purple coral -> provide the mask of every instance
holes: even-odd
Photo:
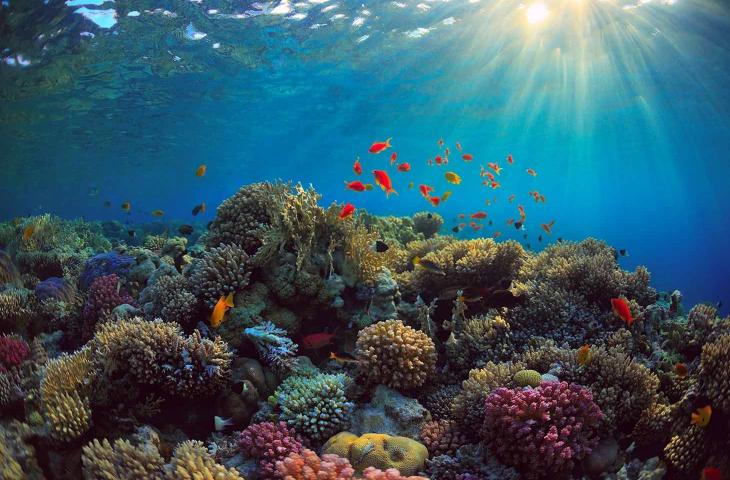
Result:
[[[85,290],[91,287],[95,280],[100,277],[115,274],[121,277],[126,276],[130,269],[135,263],[135,259],[130,256],[121,254],[114,252],[106,252],[91,257],[86,263],[79,279],[79,286]]]
[[[526,477],[533,478],[558,474],[572,470],[574,463],[589,454],[598,441],[597,431],[603,415],[599,408],[593,401],[591,392],[579,385],[562,382],[544,382],[535,389],[516,389],[498,388],[487,397],[485,405],[485,418],[482,431],[483,438],[502,462],[522,470]]]
[[[93,332],[93,326],[98,319],[99,315],[104,311],[111,311],[116,307],[123,304],[133,304],[134,300],[124,289],[120,287],[120,278],[115,274],[111,274],[96,278],[92,283],[89,289],[88,296],[84,308],[83,313],[86,325],[92,327],[89,331],[89,333]]]
[[[2,335],[0,338],[0,374],[10,369],[18,366],[30,356],[30,350],[28,344],[22,339],[15,337]]]
[[[291,453],[301,453],[303,448],[303,442],[300,436],[284,422],[263,422],[250,425],[240,433],[238,443],[240,448],[247,456],[259,459],[260,463],[260,468],[259,472],[264,479],[276,478],[276,462],[284,460]]]
[[[52,299],[69,303],[72,301],[76,293],[74,285],[59,277],[50,277],[38,283],[35,288],[35,293],[37,298],[42,301],[49,299]]]

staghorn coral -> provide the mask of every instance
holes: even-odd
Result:
[[[631,436],[638,446],[648,446],[658,444],[665,445],[669,439],[671,422],[675,412],[672,406],[659,403],[654,403],[642,412],[634,427]]]
[[[162,480],[162,468],[165,462],[155,447],[150,445],[134,446],[126,439],[116,439],[112,445],[107,439],[95,439],[83,447],[82,459],[84,480]]]
[[[415,474],[423,468],[428,457],[428,450],[424,445],[410,438],[385,434],[369,433],[358,436],[348,432],[341,432],[329,439],[323,447],[324,453],[337,455],[348,459],[357,471],[362,471],[370,467],[387,470],[393,468],[397,470],[400,474],[409,475]]]
[[[276,473],[278,477],[284,480],[347,480],[353,478],[355,472],[348,460],[334,455],[324,454],[321,459],[314,451],[307,449],[303,449],[301,453],[295,452],[291,453],[282,460],[276,462]]]
[[[422,234],[425,239],[433,238],[438,233],[444,222],[444,220],[442,216],[436,213],[428,212],[417,212],[412,217],[414,230],[418,233]]]
[[[463,327],[445,342],[444,346],[449,366],[457,372],[464,372],[482,366],[488,361],[504,361],[510,359],[514,351],[514,347],[511,341],[510,327],[504,316],[493,311],[488,314],[470,318],[463,322]]]
[[[32,443],[36,433],[28,424],[15,420],[5,421],[0,426],[0,477],[4,480],[43,480],[47,478],[40,466],[38,459],[39,455]]]
[[[266,478],[272,477],[276,470],[276,462],[281,461],[292,453],[300,453],[303,448],[303,441],[293,428],[289,428],[285,422],[263,422],[250,425],[240,433],[238,440],[239,447],[245,455],[259,460],[260,473]]]
[[[15,331],[20,332],[26,330],[36,317],[37,311],[37,303],[31,291],[21,288],[10,287],[0,291],[0,330],[7,332]]]
[[[434,456],[443,455],[454,455],[458,449],[468,443],[467,438],[458,428],[457,423],[452,420],[439,420],[435,421],[426,422],[423,426],[420,434],[421,440],[428,450],[430,455]]]
[[[360,331],[356,344],[356,355],[360,361],[360,367],[368,381],[374,383],[382,383],[397,389],[408,389],[421,386],[429,375],[433,373],[435,367],[436,355],[434,343],[426,334],[403,324],[401,320],[389,320],[376,323]]]
[[[249,256],[243,248],[237,245],[224,244],[214,248],[204,254],[202,259],[195,260],[192,267],[193,272],[190,282],[197,297],[202,299],[206,306],[212,309],[220,297],[242,290],[248,285],[251,271]]]
[[[168,480],[202,480],[206,479],[225,480],[245,480],[234,468],[228,469],[217,463],[215,461],[202,442],[195,440],[190,440],[180,443],[175,449],[170,463],[166,468],[165,478]]]
[[[373,283],[386,262],[386,256],[372,248],[372,246],[378,238],[378,233],[369,231],[362,223],[353,221],[344,223],[341,226],[344,236],[344,244],[346,259],[352,266],[355,278],[360,281]]]
[[[51,436],[58,440],[66,442],[74,440],[83,435],[91,426],[91,410],[88,398],[80,396],[78,392],[74,392],[68,393],[64,392],[45,401],[44,406],[45,412],[45,416],[49,426]]]
[[[561,382],[543,382],[539,387],[527,390],[500,388],[494,390],[486,399],[484,425],[482,431],[483,438],[501,461],[518,469],[528,478],[562,474],[571,470],[577,462],[589,454],[598,441],[598,429],[602,416],[600,409],[592,400],[591,392],[578,385]]]
[[[730,414],[730,378],[728,375],[728,369],[730,366],[730,335],[723,335],[713,342],[704,345],[701,356],[700,371],[700,379],[704,384],[705,389],[707,396],[711,399],[713,407],[727,414]]]
[[[23,383],[23,377],[18,369],[15,368],[8,371],[0,372],[0,407],[4,407],[23,398],[24,394]]]
[[[354,404],[348,400],[345,391],[349,378],[343,374],[319,374],[312,376],[305,376],[295,375],[287,377],[275,391],[270,403],[274,401],[279,412],[279,419],[285,422],[306,437],[315,441],[322,441],[349,426],[350,418]]]
[[[6,335],[0,335],[0,373],[4,373],[10,369],[20,366],[30,355],[30,349],[27,343],[19,337]]]

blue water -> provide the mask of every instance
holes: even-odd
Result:
[[[87,8],[116,9],[116,23],[97,25],[60,1],[27,5],[12,1],[0,11],[0,139],[3,173],[0,177],[0,219],[47,212],[65,216],[148,223],[152,209],[164,209],[168,218],[192,221],[191,207],[203,201],[211,208],[248,182],[282,179],[314,184],[326,203],[348,201],[373,213],[403,215],[426,209],[436,210],[446,218],[445,232],[457,223],[456,215],[485,209],[495,225],[477,233],[519,239],[535,250],[556,239],[601,238],[630,254],[620,260],[625,268],[646,264],[658,290],[681,290],[688,304],[705,301],[730,303],[730,188],[730,6],[724,1],[691,0],[628,2],[616,0],[543,1],[549,13],[543,22],[528,23],[528,6],[516,1],[391,1],[257,4],[219,1],[112,2]],[[356,179],[350,167],[359,155],[368,181],[373,168],[388,169],[400,194],[387,199],[379,189],[364,193],[345,192],[342,181]],[[434,209],[407,183],[411,180],[454,192],[447,202]],[[497,161],[505,168],[497,191],[482,186],[478,166]],[[429,167],[426,161],[439,153],[439,137],[453,150],[449,166]],[[517,203],[526,207],[528,241],[505,221],[517,215]],[[393,136],[393,149],[377,156],[366,153],[371,142]],[[410,173],[399,173],[387,165],[391,150],[413,166]],[[538,243],[539,224],[555,219],[554,234]],[[459,159],[454,147],[456,140],[476,159],[468,164]],[[464,177],[462,185],[448,185],[442,175],[449,169]],[[536,189],[547,197],[546,204],[535,204],[526,193]],[[208,175],[198,179],[193,173],[200,163],[208,164]],[[118,205],[131,200],[132,215],[123,214]],[[505,165],[508,152],[514,155],[515,165]],[[524,172],[529,166],[539,173],[533,178]],[[483,202],[496,196],[498,203],[488,206]],[[476,236],[468,227],[459,236]],[[505,201],[514,192],[514,205]]]

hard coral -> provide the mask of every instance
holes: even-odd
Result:
[[[182,325],[189,325],[192,323],[198,308],[198,301],[191,291],[188,279],[181,275],[170,275],[160,277],[149,289],[145,291],[146,297],[150,300],[149,317],[154,318],[160,318],[166,321],[174,321]]]
[[[249,256],[243,248],[237,245],[230,245],[224,244],[205,253],[202,259],[196,260],[193,265],[193,273],[191,283],[195,294],[202,299],[206,306],[212,309],[220,297],[242,290],[248,285],[252,266],[249,261]]]
[[[83,447],[82,461],[83,465],[83,475],[86,480],[161,480],[164,461],[155,447],[147,445],[142,447],[132,445],[128,440],[118,439],[112,444],[106,439],[95,439]]]
[[[444,345],[449,364],[456,372],[465,372],[483,365],[488,361],[506,361],[512,356],[514,349],[511,338],[510,327],[504,316],[493,313],[487,315],[470,318],[463,322],[463,327],[450,338]]]
[[[444,222],[444,220],[442,216],[436,213],[428,212],[419,212],[413,215],[413,223],[415,231],[422,234],[425,239],[431,238],[437,234]]]
[[[240,433],[238,443],[243,453],[250,457],[259,459],[260,473],[266,478],[271,478],[275,475],[276,467],[276,462],[281,461],[292,453],[300,453],[303,448],[302,440],[295,430],[288,427],[285,422],[274,423],[270,422],[263,422],[250,425]]]
[[[89,337],[93,332],[94,326],[102,314],[111,312],[116,307],[123,304],[134,305],[134,300],[131,296],[124,288],[120,286],[121,279],[115,274],[111,274],[98,277],[94,280],[90,286],[83,312],[85,323],[85,332]]]
[[[421,431],[421,440],[428,450],[430,455],[434,456],[446,454],[451,455],[455,454],[456,450],[462,446],[468,443],[467,438],[463,433],[459,431],[457,423],[452,420],[438,420],[425,423]]]
[[[388,320],[371,325],[359,332],[356,344],[356,354],[360,362],[360,366],[367,380],[373,383],[382,383],[397,389],[408,389],[421,386],[434,371],[436,360],[436,355],[434,343],[426,334],[403,324],[401,320]]]
[[[348,427],[354,404],[347,399],[345,390],[348,379],[345,375],[318,374],[313,376],[305,376],[293,375],[286,378],[276,390],[272,399],[276,401],[276,406],[279,411],[279,418],[308,438],[315,441],[323,441],[338,432]]]
[[[50,277],[38,283],[35,287],[35,296],[41,301],[52,299],[58,301],[62,301],[66,303],[70,303],[74,302],[77,291],[75,285],[65,279],[57,277]]]
[[[448,419],[452,418],[452,403],[455,397],[461,390],[460,385],[446,385],[438,388],[434,391],[429,393],[423,398],[421,403],[431,414],[433,418],[437,420],[444,419]]]
[[[402,475],[396,468],[391,468],[384,471],[373,467],[368,467],[363,472],[363,479],[368,480],[429,480],[425,477],[419,476],[408,476]]]
[[[115,274],[121,278],[125,277],[135,262],[134,258],[130,256],[117,253],[112,251],[96,255],[87,260],[79,278],[79,287],[84,290],[88,289],[97,278],[108,275]]]
[[[700,379],[704,383],[707,396],[711,399],[713,407],[727,414],[730,414],[730,376],[728,376],[728,369],[730,369],[730,335],[723,335],[713,342],[705,345],[702,350],[701,361]]]
[[[358,472],[370,467],[381,469],[395,469],[402,474],[409,475],[415,474],[423,468],[428,457],[428,450],[424,445],[410,438],[384,434],[370,433],[363,434],[359,437],[349,432],[341,432],[328,440],[323,447],[323,452],[347,458]]]
[[[190,440],[181,443],[175,449],[170,463],[166,468],[165,478],[168,480],[200,480],[204,479],[225,480],[245,480],[234,468],[228,469],[217,463],[215,461],[202,442],[195,440]]]
[[[520,387],[527,387],[525,386],[535,387],[539,386],[542,381],[540,372],[534,370],[527,369],[518,371],[513,377],[513,380],[516,385]]]
[[[285,459],[276,462],[276,475],[283,480],[347,480],[353,478],[355,471],[348,460],[331,454],[325,454],[320,458],[313,450],[305,449],[300,453],[294,452],[289,454]]]
[[[0,373],[4,373],[8,370],[18,366],[29,357],[30,351],[28,344],[25,341],[18,337],[5,335],[0,335]]]
[[[13,284],[20,287],[20,274],[12,259],[8,253],[0,249],[0,284],[6,284],[4,283]]]
[[[599,439],[597,434],[602,414],[598,406],[593,402],[591,393],[581,386],[564,382],[545,382],[533,390],[498,388],[487,397],[485,408],[485,418],[482,433],[484,439],[501,460],[523,472],[527,478],[561,474],[571,470],[576,462],[588,455]]]

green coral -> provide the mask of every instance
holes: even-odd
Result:
[[[516,385],[520,387],[527,387],[525,386],[535,387],[539,386],[542,380],[541,374],[538,371],[529,369],[519,370],[513,377],[513,380]]]

